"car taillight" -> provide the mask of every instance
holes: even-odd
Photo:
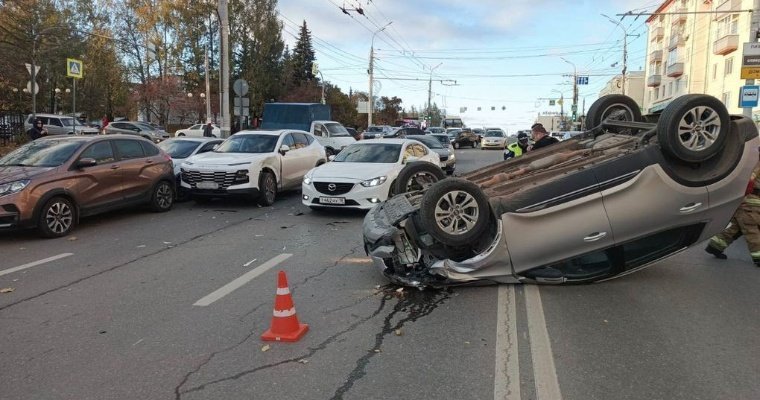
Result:
[[[170,155],[164,151],[162,150],[160,150],[161,155],[165,160],[166,161],[172,161],[172,159]]]

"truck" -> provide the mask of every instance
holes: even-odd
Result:
[[[313,103],[268,103],[264,104],[263,120],[261,126],[262,130],[295,129],[310,132],[324,146],[327,156],[334,155],[355,141],[349,132],[338,122],[331,120],[331,111],[328,105]]]

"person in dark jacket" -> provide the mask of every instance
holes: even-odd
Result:
[[[206,125],[203,130],[203,137],[213,137],[213,127],[211,121],[208,121]]]
[[[549,145],[554,144],[560,141],[556,138],[550,136],[542,124],[538,123],[531,126],[534,143],[529,150],[536,150]]]
[[[47,131],[44,127],[43,121],[41,119],[37,119],[35,122],[33,127],[27,131],[32,141],[48,135]]]

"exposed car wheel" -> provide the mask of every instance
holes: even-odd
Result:
[[[460,147],[460,146],[459,142],[455,142],[454,141],[453,146],[455,149],[459,149]]]
[[[54,197],[47,201],[40,211],[38,223],[38,228],[42,236],[50,238],[65,236],[71,232],[76,224],[76,209],[71,201],[63,197]]]
[[[480,188],[471,181],[455,178],[451,178],[439,182],[429,188],[423,196],[420,208],[420,220],[422,227],[436,239],[445,245],[458,246],[470,244],[487,230],[492,219],[489,204],[486,196]]]
[[[639,107],[635,100],[627,96],[618,94],[612,94],[598,98],[590,107],[586,119],[586,125],[587,129],[595,128],[601,124],[605,119],[609,119],[621,121],[628,121],[641,122],[644,120]],[[624,128],[612,127],[607,129],[612,132],[620,133],[629,131],[629,128]]]
[[[261,173],[259,180],[259,186],[260,194],[258,199],[258,203],[263,206],[271,206],[274,202],[276,197],[277,191],[277,184],[274,175],[270,172],[265,171]]]
[[[665,109],[659,119],[657,127],[658,141],[665,152],[681,161],[694,163],[706,161],[724,149],[727,138],[731,134],[729,114],[724,104],[713,96],[697,94],[688,94],[673,100]]]
[[[399,174],[393,186],[392,192],[395,194],[419,190],[425,190],[433,184],[445,178],[445,174],[441,168],[428,162],[413,162],[406,165]]]
[[[150,206],[151,210],[155,212],[165,212],[170,210],[174,204],[175,194],[174,187],[169,182],[161,181],[154,187],[151,199]]]

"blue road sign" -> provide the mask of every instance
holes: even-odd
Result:
[[[744,108],[750,108],[758,106],[758,100],[760,92],[760,86],[754,85],[750,86],[746,85],[740,88],[740,102],[739,107]]]
[[[578,76],[577,79],[577,84],[580,85],[588,85],[589,79],[589,77],[587,76]]]

